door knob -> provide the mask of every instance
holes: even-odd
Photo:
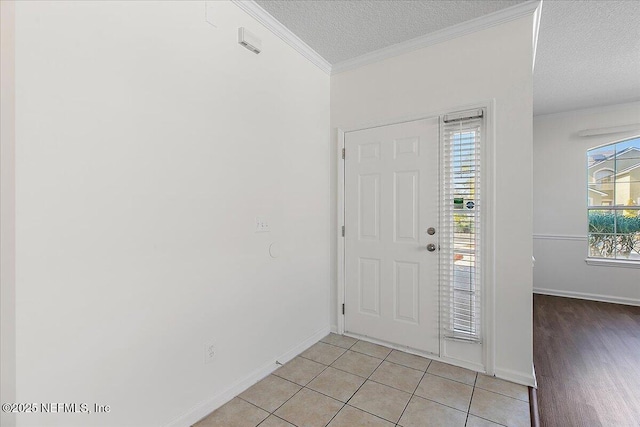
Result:
[[[427,245],[427,250],[431,252],[432,252],[436,250],[436,245],[432,243],[431,243]]]

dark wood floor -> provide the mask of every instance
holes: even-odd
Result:
[[[609,427],[640,426],[640,307],[629,306],[541,295],[534,295],[534,360],[538,384],[537,396],[542,427],[599,426]]]

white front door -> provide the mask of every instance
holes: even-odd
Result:
[[[345,331],[439,355],[438,269],[439,123],[437,118],[432,118],[345,133]],[[432,226],[436,234],[427,233]]]

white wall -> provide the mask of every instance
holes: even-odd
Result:
[[[210,2],[208,11],[217,28],[205,21],[205,2],[143,2],[19,2],[16,6],[16,149],[17,398],[18,402],[85,402],[111,405],[110,414],[34,414],[18,416],[18,426],[138,426],[189,425],[250,383],[242,383],[275,368],[276,357],[288,356],[328,332],[329,258],[329,77],[230,2]],[[243,26],[263,38],[263,53],[256,55],[237,45],[237,28]],[[255,215],[267,216],[272,232],[255,234]],[[204,365],[204,343],[216,343],[215,362]],[[281,257],[272,260],[267,252],[271,242],[279,242]]]
[[[583,130],[640,124],[640,102],[540,116],[534,118],[534,254],[536,261],[534,272],[534,292],[640,305],[640,269],[589,265],[585,263],[587,252],[587,225],[586,151],[594,147],[637,135],[640,131],[587,137],[581,137],[576,134]]]
[[[532,384],[532,274],[531,269],[532,237],[532,51],[533,17],[526,17],[462,37],[331,76],[331,95],[332,159],[336,159],[337,128],[350,128],[423,114],[447,112],[463,106],[495,99],[495,211],[496,215],[495,254],[495,371],[498,376],[519,382]],[[336,238],[332,243],[332,326],[337,325],[337,312],[335,308],[337,272],[336,265]],[[332,162],[333,190],[338,186],[335,182],[337,161]],[[333,213],[338,198],[334,191],[332,199]],[[332,222],[337,224],[335,213]]]
[[[1,386],[0,395],[0,402],[16,402],[15,387],[16,383],[15,372],[16,361],[15,334],[15,177],[14,173],[15,135],[15,51],[14,47],[15,25],[15,4],[11,1],[0,1],[0,174],[0,367]],[[0,425],[8,427],[15,426],[15,414],[3,411],[0,414]]]

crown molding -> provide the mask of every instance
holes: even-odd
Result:
[[[534,72],[535,68],[536,57],[539,32],[542,10],[543,0],[539,0],[538,5],[535,9],[533,13],[534,19],[533,36],[532,43],[533,52],[532,65],[532,72]]]
[[[263,25],[270,31],[315,65],[325,73],[330,74],[332,68],[331,64],[327,61],[275,18],[261,7],[254,0],[230,0],[237,6]]]
[[[331,74],[339,73],[413,51],[436,44],[509,22],[536,13],[536,21],[534,31],[534,55],[537,42],[537,29],[539,22],[539,9],[543,1],[527,1],[459,24],[384,48],[347,60],[334,64],[331,68]]]
[[[542,0],[530,0],[456,25],[384,48],[347,60],[332,65],[320,55],[253,0],[230,0],[237,6],[260,23],[324,72],[328,74],[336,74],[436,44],[509,22],[534,13],[533,54],[533,63],[535,59]]]

